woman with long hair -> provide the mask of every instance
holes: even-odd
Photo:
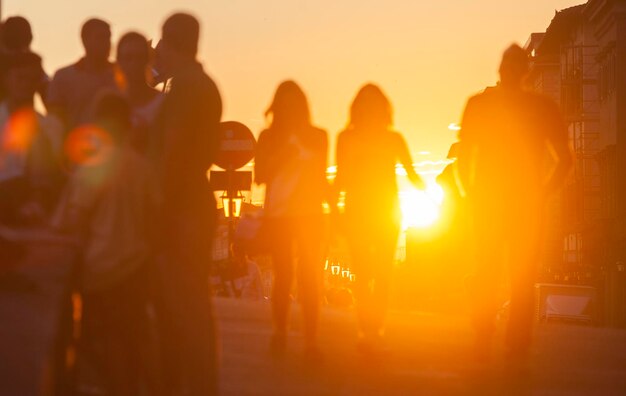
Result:
[[[271,238],[271,252],[274,268],[274,285],[272,297],[274,332],[270,344],[271,352],[281,354],[286,348],[291,287],[295,273],[298,281],[297,295],[302,307],[304,323],[305,354],[313,359],[318,353],[316,342],[321,294],[322,263],[323,203],[327,189],[325,174],[327,161],[327,133],[312,125],[308,103],[305,94],[294,81],[286,81],[280,84],[266,115],[270,120],[270,126],[259,135],[255,160],[255,182],[266,185],[264,212],[265,227]]]
[[[345,193],[345,231],[352,261],[352,268],[355,274],[355,291],[359,329],[359,347],[376,348],[382,339],[389,294],[390,281],[394,257],[401,224],[401,216],[396,177],[396,164],[402,164],[410,180],[417,188],[423,188],[423,181],[414,170],[410,154],[402,135],[392,129],[393,119],[391,104],[380,88],[372,84],[368,84],[360,89],[351,106],[348,127],[338,135],[336,155],[337,173],[334,185],[335,201],[341,193]],[[336,205],[331,205],[331,209],[336,210]]]

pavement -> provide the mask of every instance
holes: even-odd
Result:
[[[538,323],[535,330],[536,341],[533,350],[530,374],[520,379],[506,377],[502,357],[503,322],[499,326],[492,363],[477,365],[472,361],[470,351],[472,335],[467,316],[404,311],[391,311],[386,336],[388,352],[374,358],[361,355],[356,350],[356,325],[352,311],[325,307],[322,314],[320,343],[324,356],[322,364],[312,366],[303,359],[298,308],[294,305],[288,354],[282,359],[272,359],[268,352],[268,341],[271,331],[269,303],[217,298],[215,305],[220,327],[222,346],[221,390],[223,396],[266,395],[356,396],[363,395],[626,395],[626,330],[603,328],[571,322]]]
[[[267,301],[256,302],[230,298],[217,298],[213,301],[220,334],[221,354],[220,388],[222,396],[266,395],[271,396],[426,395],[626,395],[626,330],[597,327],[571,322],[537,323],[530,376],[514,382],[504,375],[501,344],[503,323],[499,324],[493,363],[484,365],[475,365],[470,357],[471,334],[468,317],[460,314],[417,312],[406,310],[390,311],[386,336],[387,353],[375,357],[360,355],[356,349],[356,325],[353,311],[325,306],[322,313],[320,328],[320,344],[324,360],[312,366],[303,359],[299,308],[294,304],[287,354],[281,359],[271,358],[268,345],[271,332],[270,305]],[[52,246],[29,258],[29,265],[19,269],[15,276],[0,275],[0,396],[18,396],[41,395],[49,376],[48,359],[52,350],[60,312],[60,299],[68,278],[67,253]]]

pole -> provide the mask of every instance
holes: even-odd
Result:
[[[228,210],[229,215],[228,220],[228,261],[231,286],[235,297],[239,297],[240,293],[235,284],[235,258],[233,254],[232,248],[234,237],[234,229],[235,225],[234,222],[235,204],[234,200],[235,194],[233,186],[234,172],[232,168],[226,170],[227,176],[227,193],[229,209]]]

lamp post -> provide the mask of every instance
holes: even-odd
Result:
[[[243,196],[239,190],[235,191],[234,196],[231,196],[232,192],[225,190],[221,197],[222,204],[225,218],[229,219],[234,218],[239,218],[241,215],[241,210],[243,202]]]

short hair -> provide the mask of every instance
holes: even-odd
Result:
[[[0,37],[1,37],[3,46],[7,49],[12,51],[30,47],[33,38],[31,26],[27,19],[21,16],[13,16],[6,19],[2,24]]]
[[[528,54],[522,47],[517,44],[512,44],[505,50],[503,54],[500,68],[502,72],[508,73],[521,74],[525,73],[528,69],[530,61]]]
[[[120,39],[117,46],[118,56],[119,54],[120,48],[129,43],[134,42],[140,43],[145,50],[145,54],[146,58],[149,58],[150,52],[150,46],[146,37],[141,34],[137,32],[132,31],[123,35]]]
[[[110,25],[106,21],[96,18],[91,18],[86,21],[82,26],[81,31],[81,39],[84,40],[90,34],[94,31],[98,29],[104,28],[110,31]]]
[[[162,29],[162,40],[179,52],[186,55],[195,57],[197,53],[200,27],[199,21],[192,15],[185,13],[175,13],[168,18],[164,23]]]

